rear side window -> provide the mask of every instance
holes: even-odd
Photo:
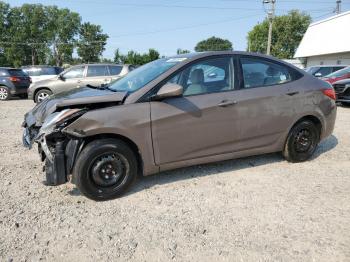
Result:
[[[28,76],[23,70],[19,69],[9,69],[8,71],[10,76],[18,76],[20,77],[24,76]]]
[[[110,75],[119,75],[122,70],[122,66],[109,66]]]
[[[99,65],[94,65],[92,66],[88,66],[87,75],[87,77],[106,76],[109,75],[108,72],[107,66]]]
[[[257,58],[240,58],[243,72],[244,88],[252,88],[256,87],[283,84],[297,79],[297,72],[286,66],[263,59]]]
[[[315,74],[319,74],[321,76],[325,76],[331,73],[332,73],[332,67],[322,67],[317,71],[316,70]]]
[[[8,76],[8,73],[6,69],[0,69],[0,76]]]
[[[333,72],[337,71],[344,68],[346,66],[341,66],[343,67],[335,67],[333,68]]]

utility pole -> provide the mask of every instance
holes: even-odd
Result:
[[[270,7],[267,12],[269,23],[268,41],[267,45],[267,49],[266,54],[269,55],[270,55],[271,48],[272,30],[273,24],[273,20],[275,16],[275,4],[276,0],[263,0],[263,4],[270,4]]]
[[[336,14],[340,14],[341,12],[341,0],[337,0],[336,3],[336,7],[335,12]]]

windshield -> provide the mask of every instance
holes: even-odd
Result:
[[[324,76],[328,78],[337,77],[341,77],[348,73],[350,73],[350,67],[345,67],[347,68],[342,69],[327,75],[328,76]]]
[[[174,66],[186,58],[162,58],[149,63],[137,68],[122,78],[117,81],[112,83],[108,88],[116,91],[120,91],[124,92],[127,91],[128,93],[135,92]]]

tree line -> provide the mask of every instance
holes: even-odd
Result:
[[[82,23],[80,15],[65,8],[59,8],[56,6],[46,6],[39,4],[24,4],[19,7],[12,7],[7,3],[0,1],[0,65],[15,66],[19,66],[33,64],[50,64],[60,66],[64,63],[74,63],[73,53],[76,49],[80,62],[91,62],[98,61],[105,47],[108,35],[104,34],[100,26],[87,22]]]
[[[47,6],[40,4],[24,4],[19,7],[13,7],[0,0],[0,66],[13,66],[18,67],[24,65],[47,64],[61,66],[65,64],[70,64],[98,62],[111,62],[141,65],[157,59],[162,56],[157,50],[151,48],[145,53],[141,53],[131,50],[123,54],[116,48],[113,60],[101,58],[109,36],[104,33],[100,25],[84,22],[79,14],[68,9],[55,6]],[[311,20],[310,15],[294,10],[285,15],[275,17],[273,24],[272,45],[271,54],[279,58],[292,58]],[[248,51],[254,52],[265,53],[267,44],[268,26],[268,20],[266,19],[261,23],[257,24],[248,34]],[[233,44],[228,40],[213,36],[197,43],[194,48],[195,52],[208,51],[233,50]],[[189,53],[189,50],[178,48],[175,53],[180,54]],[[77,53],[78,57],[73,57],[73,53]]]

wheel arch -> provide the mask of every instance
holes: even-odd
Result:
[[[112,138],[120,140],[126,143],[131,149],[134,153],[136,157],[138,165],[138,169],[143,175],[143,161],[142,156],[138,147],[134,141],[127,137],[119,134],[111,133],[103,133],[101,134],[94,134],[96,135],[87,136],[83,138],[84,142],[84,144],[83,148],[88,144],[93,141],[100,139]]]
[[[47,90],[53,93],[53,91],[48,87],[39,87],[38,89],[37,87],[33,93],[33,100],[35,100],[35,98],[38,92],[42,90]]]
[[[304,116],[300,118],[299,119],[299,120],[295,122],[293,126],[294,126],[298,123],[305,120],[309,120],[313,122],[316,126],[320,132],[320,135],[321,137],[323,125],[319,117],[318,117],[314,115],[307,115],[305,116]]]

